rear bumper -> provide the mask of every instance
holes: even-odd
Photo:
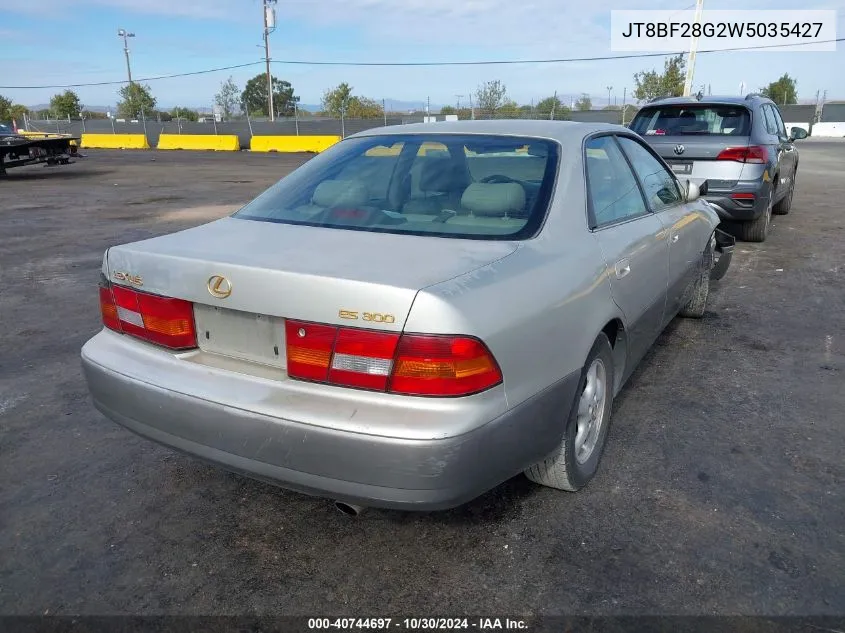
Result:
[[[715,262],[710,274],[711,280],[719,280],[723,278],[730,266],[736,241],[734,237],[723,231],[716,229],[715,234],[716,245],[715,250]]]
[[[763,215],[767,208],[772,188],[763,182],[741,182],[729,191],[714,190],[708,186],[708,192],[703,198],[715,208],[721,220],[726,221],[752,221]],[[732,199],[732,194],[752,194],[756,197],[752,201]]]
[[[98,353],[97,336],[82,349],[82,367],[95,405],[104,415],[139,435],[236,472],[306,494],[318,495],[369,506],[415,510],[433,510],[454,507],[472,499],[518,473],[553,450],[562,436],[564,422],[575,396],[579,375],[574,373],[528,401],[464,434],[436,439],[410,439],[358,433],[276,417],[181,392],[128,375],[124,367],[108,367],[101,363],[111,356]]]

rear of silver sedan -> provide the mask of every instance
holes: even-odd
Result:
[[[367,160],[318,157],[235,215],[188,231],[111,248],[104,258],[100,296],[104,327],[82,350],[83,369],[96,407],[106,416],[142,436],[240,473],[299,491],[364,505],[410,509],[441,509],[465,503],[544,457],[560,439],[560,428],[548,411],[568,410],[575,395],[579,374],[516,407],[509,408],[497,355],[447,303],[429,301],[415,309],[416,300],[429,289],[508,259],[518,248],[518,238],[537,231],[547,210],[557,166],[554,144],[542,141],[539,148],[512,139],[492,141],[457,139],[471,172],[451,203],[421,191],[427,205],[403,203],[414,210],[403,214],[388,186],[379,199],[359,183],[379,181],[380,155],[417,161],[427,154],[420,141],[405,141],[408,150],[376,141],[345,142],[349,153]],[[520,182],[480,182],[486,170],[512,168],[525,179]],[[405,331],[411,314],[427,331]],[[419,215],[419,208],[435,208],[430,215]]]

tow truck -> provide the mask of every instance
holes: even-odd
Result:
[[[20,132],[0,123],[0,176],[4,175],[7,169],[22,166],[40,163],[47,165],[69,164],[72,158],[78,157],[79,138],[71,135],[33,132]]]

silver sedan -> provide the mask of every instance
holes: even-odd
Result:
[[[362,506],[428,510],[458,506],[523,471],[534,482],[564,490],[577,491],[595,476],[608,434],[612,401],[663,328],[677,315],[701,317],[712,279],[725,274],[733,241],[717,230],[718,217],[693,184],[682,182],[636,134],[620,126],[534,121],[491,121],[421,124],[372,130],[350,137],[305,164],[231,216],[181,232],[110,248],[104,256],[99,294],[104,328],[82,347],[83,369],[96,407],[108,417],[140,435],[234,471],[298,491],[332,498],[349,513]]]

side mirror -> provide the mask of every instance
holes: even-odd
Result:
[[[691,181],[687,180],[686,183],[686,201],[691,202],[697,200],[701,195],[699,186],[695,183]]]
[[[792,127],[790,130],[790,140],[792,141],[804,139],[808,137],[808,132],[804,128],[798,127]]]

